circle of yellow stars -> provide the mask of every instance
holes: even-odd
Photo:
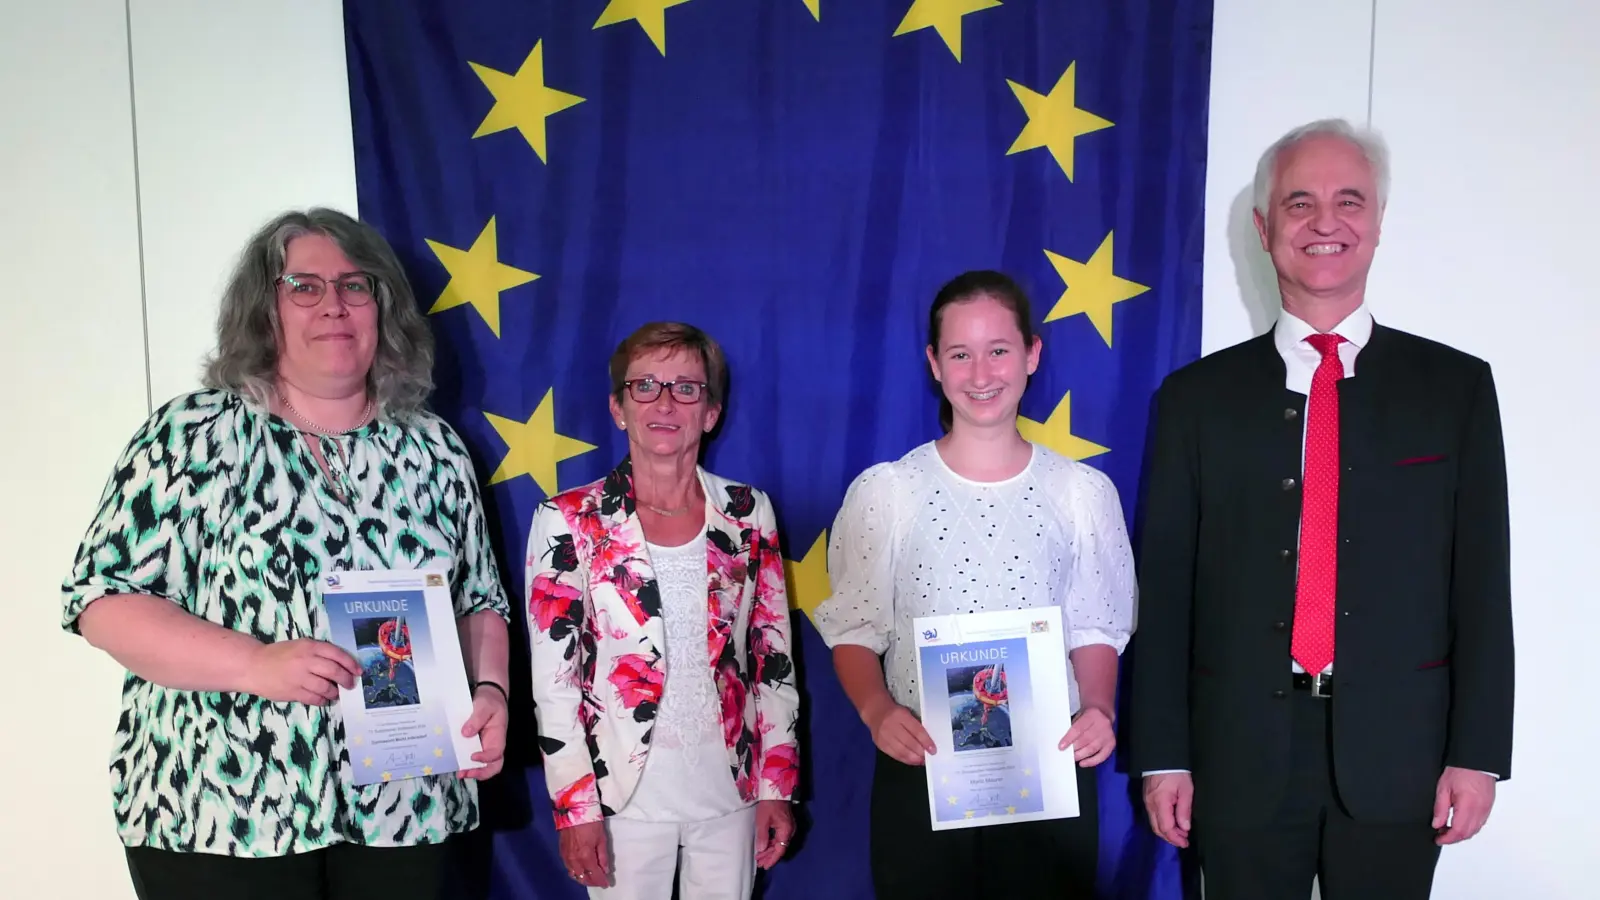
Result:
[[[549,163],[548,119],[585,102],[585,98],[547,84],[543,42],[540,38],[512,74],[475,61],[468,63],[494,100],[472,137],[486,138],[514,129],[542,163]],[[501,259],[495,217],[491,216],[466,250],[432,238],[425,241],[450,277],[427,313],[436,314],[470,306],[497,339],[501,336],[500,305],[502,294],[537,280],[540,275]],[[1046,93],[1007,78],[1007,83],[1027,120],[1005,154],[1009,156],[1042,149],[1047,152],[1070,183],[1075,179],[1075,155],[1078,139],[1115,126],[1112,121],[1078,106],[1076,61],[1070,62]],[[1084,260],[1047,248],[1043,252],[1065,286],[1043,321],[1049,323],[1082,315],[1110,349],[1116,305],[1150,291],[1149,287],[1115,274],[1114,232],[1108,232]],[[483,414],[507,447],[490,485],[528,475],[547,496],[559,492],[558,464],[598,448],[557,430],[555,389],[552,385],[527,417]],[[913,0],[891,36],[901,38],[932,30],[958,64],[962,61],[962,30],[966,17],[1004,6],[1002,0]],[[667,11],[695,0],[609,0],[591,27],[596,30],[632,22],[663,57],[667,54]],[[827,570],[828,532],[824,528],[799,560],[786,560],[791,606],[809,615],[831,592]],[[1019,416],[1019,430],[1024,437],[1079,461],[1111,450],[1072,432],[1070,390],[1043,422]],[[821,0],[799,0],[815,21],[821,22]]]

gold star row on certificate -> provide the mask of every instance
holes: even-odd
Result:
[[[370,769],[375,764],[372,756],[366,754],[361,761],[363,766]],[[392,780],[392,772],[385,771],[380,774],[381,782],[388,782]],[[436,746],[432,751],[435,758],[442,758],[443,754],[442,746]],[[432,766],[422,766],[422,772],[423,776],[432,775],[434,770]],[[362,736],[358,735],[353,738],[353,745],[359,746],[364,743]],[[440,727],[434,727],[434,736],[442,736],[444,730]]]
[[[1025,799],[1029,797],[1031,792],[1029,788],[1024,787],[1018,790],[1019,799]],[[959,798],[954,795],[948,795],[947,799],[948,805],[959,805]],[[973,819],[976,814],[974,810],[963,810],[965,819]],[[1013,804],[1005,807],[1006,814],[1016,814],[1016,808]],[[941,785],[948,785],[949,780],[948,776],[941,776]],[[1031,769],[1024,768],[1023,772],[1024,776],[1031,776]],[[991,809],[986,815],[991,816],[999,815],[997,811]]]
[[[542,163],[548,164],[547,118],[585,102],[584,98],[546,85],[542,38],[513,74],[476,62],[469,63],[495,101],[472,137],[476,139],[515,129]],[[502,292],[530,283],[541,276],[501,260],[495,218],[492,214],[467,249],[429,238],[426,242],[450,277],[428,311],[432,315],[469,305],[497,339],[501,336],[500,299]],[[493,485],[528,475],[547,497],[558,492],[557,463],[597,449],[595,445],[557,431],[553,385],[526,419],[483,413],[507,448],[489,483]],[[1112,127],[1112,122],[1076,106],[1076,62],[1070,63],[1048,93],[1042,94],[1008,78],[1007,83],[1028,118],[1006,155],[1045,148],[1069,181],[1073,181],[1075,141],[1081,136]],[[1149,291],[1149,287],[1114,274],[1114,233],[1109,231],[1085,261],[1046,249],[1042,251],[1066,286],[1044,319],[1046,323],[1083,314],[1110,349],[1113,343],[1113,306]],[[1001,0],[914,0],[892,37],[900,37],[932,29],[960,63],[962,19],[967,15],[1003,6]],[[1022,435],[1078,461],[1105,453],[1111,449],[1074,434],[1071,427],[1071,391],[1067,391],[1044,421],[1019,418]],[[787,561],[791,605],[809,614],[830,592],[826,568],[827,530],[822,530],[799,561]],[[634,21],[664,57],[666,53],[666,9],[698,0],[610,0],[593,27],[597,29]],[[821,18],[821,0],[800,0],[819,22]]]

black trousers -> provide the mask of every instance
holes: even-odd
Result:
[[[1079,767],[1077,780],[1081,813],[1077,818],[1016,823],[936,832],[931,829],[924,768],[898,762],[880,751],[877,755],[871,796],[870,857],[873,883],[877,900],[971,900],[976,897],[1093,900],[1098,858],[1098,807],[1095,770]]]
[[[322,850],[271,858],[242,858],[141,847],[125,849],[136,896],[141,900],[329,900],[440,900],[448,874],[447,844],[434,844],[389,848],[341,843]]]
[[[1272,821],[1250,828],[1210,826],[1196,813],[1194,840],[1205,884],[1205,900],[1309,900],[1314,876],[1318,879],[1322,900],[1427,900],[1440,851],[1429,817],[1405,823],[1372,823],[1353,820],[1340,802],[1331,763],[1330,740],[1331,706],[1338,698],[1319,699],[1302,690],[1293,692],[1290,702],[1294,704],[1290,780],[1281,809]]]

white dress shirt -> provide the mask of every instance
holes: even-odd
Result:
[[[1274,344],[1286,366],[1286,389],[1309,396],[1313,376],[1321,361],[1321,353],[1306,340],[1317,330],[1284,309],[1274,327]],[[1374,320],[1366,305],[1362,304],[1329,332],[1345,338],[1338,346],[1338,353],[1346,378],[1354,376],[1356,357],[1371,338]],[[1306,413],[1302,418],[1301,464],[1303,476],[1306,427],[1313,413],[1308,399]],[[1296,662],[1291,660],[1292,670],[1298,674],[1306,671]],[[1328,675],[1334,669],[1331,662],[1323,672]]]

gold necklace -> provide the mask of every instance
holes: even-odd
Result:
[[[680,515],[689,509],[688,505],[669,511],[648,503],[640,501],[640,505],[653,512],[664,517],[670,517]]]

